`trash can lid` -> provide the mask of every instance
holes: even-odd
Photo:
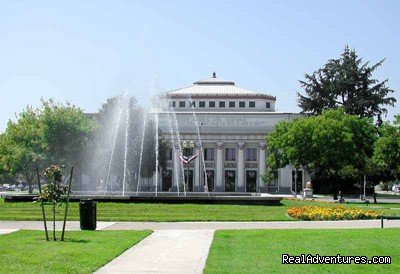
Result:
[[[80,203],[93,203],[93,199],[82,199],[81,198]]]

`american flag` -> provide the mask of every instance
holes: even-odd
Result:
[[[198,157],[198,155],[195,155],[191,156],[179,156],[179,157],[182,163],[183,162],[184,164],[188,164],[189,163]]]

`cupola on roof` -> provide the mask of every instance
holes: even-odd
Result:
[[[213,72],[213,77],[205,79],[194,82],[192,86],[169,91],[168,90],[165,94],[166,97],[176,98],[189,97],[194,98],[203,97],[201,98],[209,97],[211,98],[216,97],[220,97],[231,98],[235,97],[246,98],[261,98],[273,100],[277,99],[274,96],[237,87],[233,81],[229,81],[218,78],[217,77],[215,72]]]
[[[213,74],[212,78],[208,78],[203,80],[200,80],[193,83],[195,85],[235,85],[235,82],[231,81],[227,81],[216,77],[216,73],[214,71]]]

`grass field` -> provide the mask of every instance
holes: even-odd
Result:
[[[45,241],[44,231],[18,231],[10,234],[0,235],[0,273],[91,273],[99,268],[129,248],[137,243],[151,233],[150,231],[67,231],[65,242],[61,242]]]
[[[205,273],[400,273],[399,243],[400,239],[400,229],[367,229],[315,230],[302,230],[225,230],[216,232],[214,238],[206,264]],[[282,254],[296,255],[305,254],[332,256],[339,254],[348,256],[353,255],[367,256],[369,260],[373,256],[392,256],[392,265],[370,265],[366,264],[336,265],[281,265]]]
[[[333,204],[324,202],[301,201],[293,200],[282,200],[281,205],[275,206],[249,205],[228,205],[206,204],[182,204],[142,203],[117,203],[99,202],[97,206],[98,221],[275,221],[294,220],[286,215],[287,209],[292,206],[315,205],[320,205],[333,206]],[[41,220],[41,213],[39,204],[26,202],[16,203],[5,203],[4,200],[0,200],[0,220]],[[344,206],[361,207],[375,209],[380,212],[391,215],[400,215],[400,204],[380,204],[367,206],[356,204],[350,204]],[[79,220],[78,203],[70,203],[69,216],[69,220]],[[62,217],[62,214],[58,214],[59,221]],[[64,210],[60,207],[60,211]]]

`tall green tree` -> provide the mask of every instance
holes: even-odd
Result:
[[[324,177],[331,184],[333,194],[335,195],[343,179],[360,177],[366,171],[368,162],[373,153],[373,145],[377,137],[376,131],[371,118],[364,118],[360,119],[358,116],[345,114],[344,109],[340,108],[336,110],[329,110],[324,112],[320,115],[296,119],[292,121],[283,121],[277,124],[274,130],[266,136],[268,153],[268,180],[272,179],[278,168],[282,168],[290,164],[297,168],[303,167],[310,172]]]
[[[42,100],[42,106],[38,108],[27,107],[17,116],[15,121],[9,121],[5,131],[0,140],[0,170],[10,176],[15,177],[19,177],[28,183],[30,193],[32,190],[32,184],[36,175],[35,171],[37,167],[41,168],[50,164],[61,164],[72,165],[79,169],[81,161],[81,156],[85,149],[90,136],[95,128],[95,123],[86,116],[82,110],[68,103],[64,104],[55,103],[53,100]]]
[[[343,52],[339,58],[330,60],[321,68],[315,71],[311,74],[305,74],[305,80],[301,80],[300,83],[305,92],[305,95],[298,93],[298,104],[304,113],[307,113],[319,115],[326,109],[342,107],[347,114],[353,114],[362,117],[372,117],[377,116],[378,120],[381,121],[381,115],[387,113],[386,106],[394,106],[396,99],[388,95],[395,91],[388,87],[388,79],[380,81],[371,77],[378,67],[382,66],[384,59],[371,66],[368,62],[363,63],[363,60],[357,54],[355,50],[346,46]]]
[[[55,102],[54,100],[42,100],[42,106],[40,116],[40,123],[42,124],[43,132],[42,132],[44,141],[46,148],[46,159],[50,165],[56,163],[62,165],[68,165],[73,166],[77,169],[80,168],[83,156],[86,152],[97,126],[96,122],[91,119],[78,107],[67,102],[64,104]]]
[[[385,122],[380,128],[380,136],[374,145],[373,164],[377,167],[380,172],[387,174],[386,178],[395,178],[400,179],[400,114],[395,117],[394,123]]]
[[[16,117],[16,121],[9,121],[0,143],[0,168],[7,176],[16,177],[18,176],[22,179],[26,181],[29,187],[29,193],[32,193],[32,185],[35,175],[35,168],[40,166],[45,157],[45,144],[43,136],[43,125],[40,121],[40,110],[28,106]]]

